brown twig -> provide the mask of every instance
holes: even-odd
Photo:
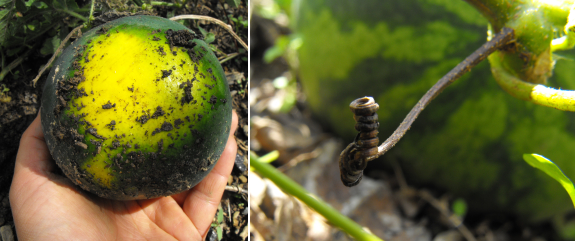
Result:
[[[246,194],[247,196],[248,192],[248,191],[242,188],[240,188],[236,186],[229,186],[229,185],[225,187],[225,190],[228,191],[234,192],[242,194]]]
[[[184,19],[188,19],[205,20],[213,22],[221,26],[225,29],[248,51],[248,47],[239,36],[235,33],[231,27],[222,21],[211,17],[198,15],[180,15],[173,17],[169,19],[173,21]]]
[[[426,190],[419,191],[419,196],[423,199],[429,203],[440,212],[443,216],[447,218],[452,225],[464,236],[466,240],[471,241],[476,241],[476,239],[468,228],[463,223],[460,217],[454,214],[438,200]]]
[[[295,157],[287,162],[287,163],[277,168],[279,172],[284,172],[295,166],[299,163],[304,161],[309,160],[316,158],[320,155],[322,150],[320,148],[316,148],[316,149],[310,152],[300,154]]]
[[[391,149],[404,135],[421,112],[428,104],[448,86],[463,75],[468,72],[474,67],[489,56],[490,54],[504,46],[514,39],[514,30],[509,28],[503,28],[500,33],[496,35],[493,39],[484,44],[439,80],[420,100],[411,110],[399,126],[389,138],[378,147],[377,157],[381,156]]]
[[[73,35],[74,33],[84,27],[85,26],[81,25],[79,26],[78,26],[71,31],[62,42],[58,48],[48,62],[40,71],[36,78],[32,80],[34,88],[36,85],[36,83],[41,76],[44,72],[52,63],[68,41]],[[81,36],[81,31],[79,35]]]

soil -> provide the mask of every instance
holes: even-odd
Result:
[[[10,90],[4,95],[10,97],[10,101],[3,97],[0,106],[0,200],[7,199],[14,168],[14,164],[21,135],[36,116],[40,107],[46,75],[42,76],[35,88],[30,82],[35,76],[42,65],[46,64],[51,56],[42,56],[38,48],[12,72],[18,71],[19,75],[8,74],[2,83]],[[236,158],[236,165],[228,182],[228,186],[239,187],[240,191],[247,188],[247,134],[248,130],[247,87],[247,54],[231,35],[217,25],[202,21],[186,21],[185,25],[191,28],[195,33],[200,33],[198,25],[208,32],[214,33],[216,41],[211,44],[224,54],[240,53],[237,57],[222,64],[227,77],[232,96],[232,106],[237,112],[239,119],[239,127],[235,135],[238,145],[238,154]],[[232,26],[243,40],[247,43],[247,29],[237,25],[226,15],[231,15],[235,17],[242,16],[247,20],[247,2],[243,2],[236,8],[217,1],[188,1],[185,7],[179,9],[174,7],[158,6],[147,12],[164,17],[183,14],[196,14],[210,16],[221,20]],[[221,210],[225,216],[222,222],[215,221],[208,239],[219,229],[223,230],[223,240],[247,240],[247,211],[247,195],[241,192],[225,191],[221,204]],[[9,206],[1,205],[0,210],[0,226],[8,225],[14,228],[12,215]],[[114,13],[110,12],[95,16],[104,22],[122,16],[134,15],[130,13]],[[171,110],[155,110],[156,117]],[[150,118],[150,114],[146,114],[139,120],[144,123]],[[190,96],[182,99],[182,103],[189,103],[193,101]],[[89,130],[88,132],[98,138],[97,130]],[[109,107],[113,109],[115,103],[108,103],[101,108]],[[170,127],[163,125],[161,129],[175,129],[170,122]],[[225,55],[216,52],[217,58],[224,59]],[[42,43],[49,35],[37,39]],[[184,123],[174,123],[176,129]],[[114,123],[110,123],[109,128],[114,128]],[[135,152],[133,156],[142,156]],[[164,150],[171,147],[165,145]],[[8,64],[13,59],[7,59]],[[136,143],[135,148],[140,148]],[[193,84],[189,83],[189,89]]]

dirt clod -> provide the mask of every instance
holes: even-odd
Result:
[[[197,37],[192,31],[182,30],[174,31],[170,29],[165,33],[171,47],[176,46],[185,47],[190,49],[196,46],[196,43],[192,42],[191,40],[198,38]]]
[[[116,106],[115,102],[113,105],[109,100],[106,104],[102,105],[102,108],[105,109],[110,109],[115,107]]]
[[[172,74],[172,70],[161,70],[162,72],[162,78],[165,78],[171,75]]]
[[[164,122],[162,125],[161,130],[164,131],[171,131],[173,128],[172,124],[168,122]]]
[[[99,139],[105,140],[108,139],[98,134],[96,129],[94,128],[90,128],[86,130],[86,133],[88,133]]]
[[[155,119],[160,116],[163,116],[165,113],[162,108],[161,106],[158,106],[155,111],[154,114],[150,117],[154,119]]]

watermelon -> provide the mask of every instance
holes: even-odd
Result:
[[[90,30],[68,47],[56,61],[46,82],[42,98],[41,118],[43,130],[51,155],[67,177],[80,187],[101,197],[119,200],[145,199],[171,195],[189,189],[198,183],[212,170],[225,147],[231,126],[231,98],[224,72],[218,60],[207,44],[184,26],[164,18],[152,16],[132,16],[115,20]]]
[[[328,129],[338,134],[347,142],[351,142],[356,134],[353,117],[348,107],[350,102],[359,97],[373,96],[379,104],[380,140],[385,140],[397,127],[409,111],[433,84],[486,41],[488,21],[474,8],[463,1],[432,0],[381,1],[375,0],[361,1],[341,0],[331,1],[316,0],[312,1],[295,1],[293,27],[303,41],[298,51],[301,81],[309,106],[318,120]],[[384,156],[371,162],[365,170],[388,166],[395,159],[400,164],[410,184],[437,188],[463,198],[468,202],[471,213],[488,212],[512,214],[527,220],[538,221],[574,209],[567,194],[559,184],[542,172],[526,165],[522,158],[523,153],[538,153],[551,159],[570,177],[575,177],[575,125],[575,114],[537,105],[517,99],[502,90],[492,76],[488,62],[484,61],[445,90],[425,109],[401,141]],[[558,61],[555,66],[554,75],[548,79],[547,85],[575,90],[575,61]]]

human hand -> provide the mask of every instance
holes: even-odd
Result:
[[[232,121],[232,128],[224,151],[212,171],[197,185],[190,190],[175,195],[146,200],[120,201],[104,199],[87,193],[74,185],[67,177],[53,173],[58,168],[50,155],[44,139],[39,114],[22,136],[16,160],[15,169],[9,196],[17,234],[19,240],[176,240],[202,240],[206,235],[219,204],[233,166],[237,148],[234,133],[237,128],[238,118],[234,110]]]

